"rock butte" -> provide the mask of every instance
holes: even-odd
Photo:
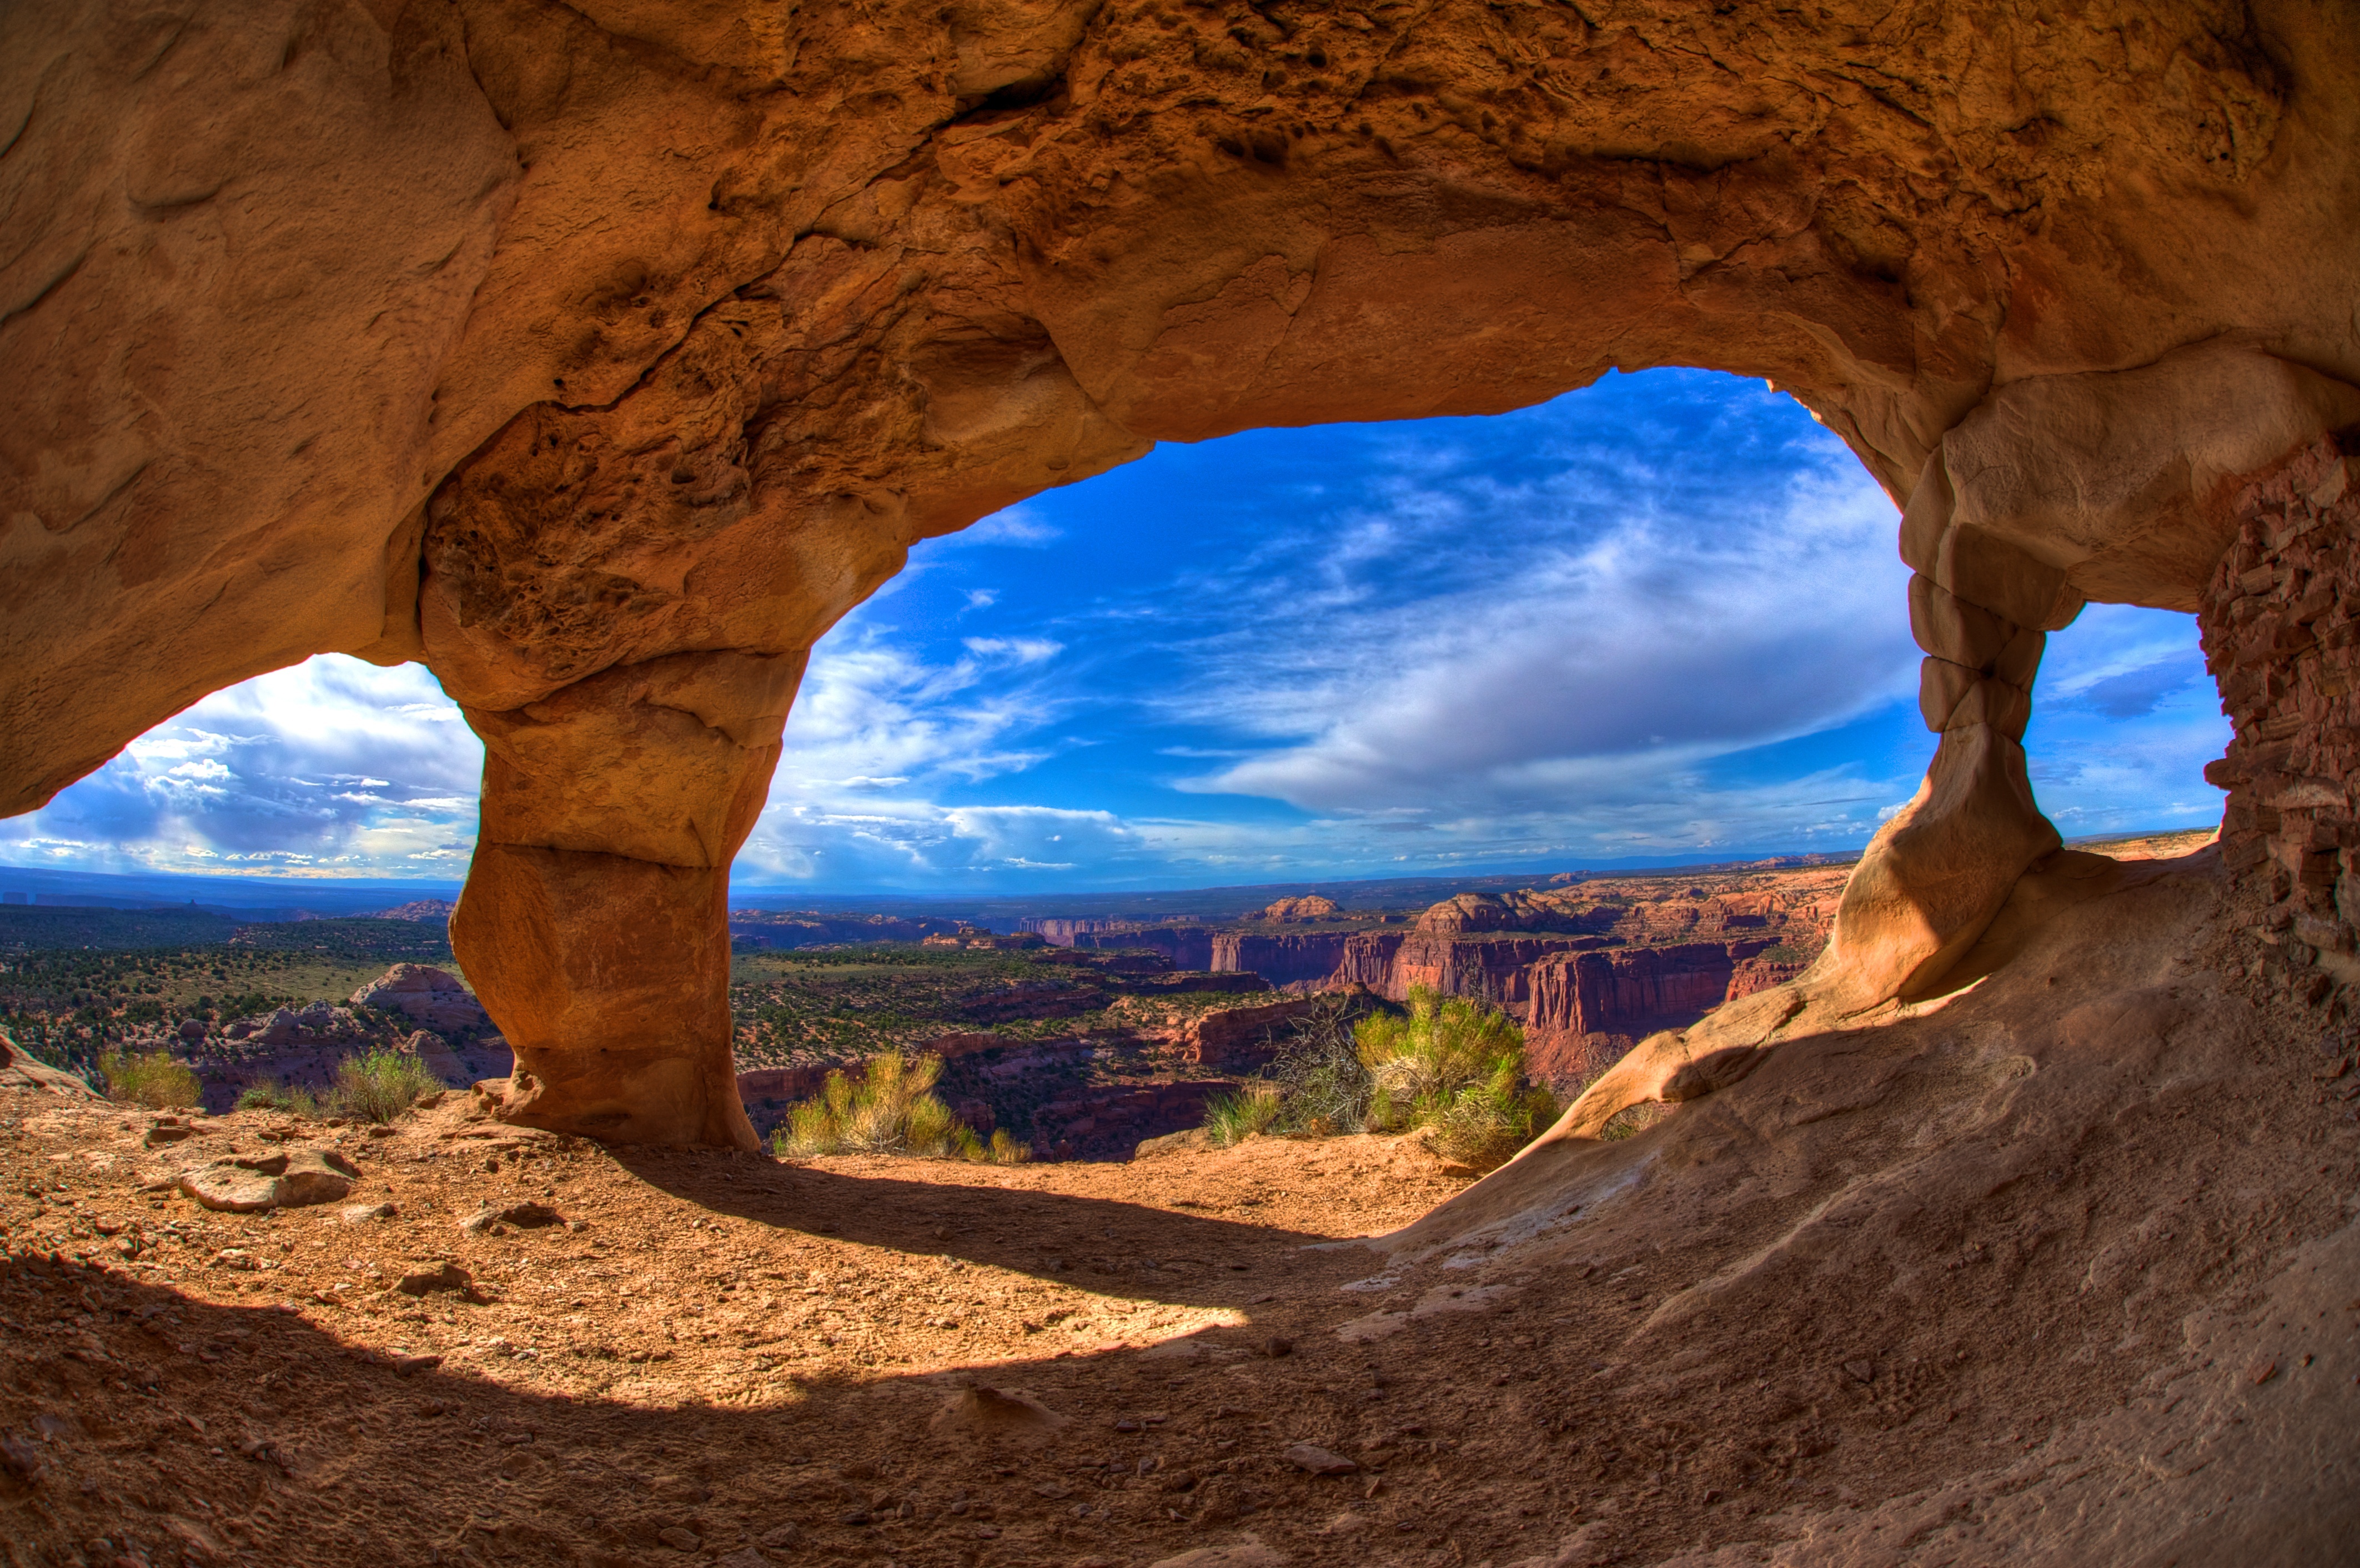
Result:
[[[28,811],[202,694],[322,650],[430,666],[486,744],[481,834],[452,941],[517,1057],[506,1118],[619,1141],[749,1145],[728,1058],[727,868],[762,802],[807,649],[929,537],[1178,440],[1269,425],[1507,410],[1627,369],[1686,364],[1767,377],[1813,409],[1900,504],[1927,724],[1942,737],[1920,792],[1870,845],[1812,969],[1633,1051],[1571,1108],[1552,1139],[1579,1140],[1640,1099],[1690,1099],[1734,1083],[1776,1041],[1893,1017],[2004,964],[2046,917],[2118,884],[2112,864],[2065,852],[2034,800],[2021,743],[2044,639],[2092,600],[2195,611],[2239,736],[2214,779],[2233,790],[2222,856],[2270,951],[2331,985],[2356,979],[2351,530],[2359,520],[2360,22],[2349,8],[2282,3],[1811,8],[1440,4],[1345,8],[1004,1],[794,8],[708,0],[258,1],[232,8],[16,5],[0,16],[0,189],[11,241],[0,264],[0,811]]]

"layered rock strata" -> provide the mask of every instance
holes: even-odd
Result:
[[[2307,992],[2360,981],[2355,932],[2360,922],[2360,428],[2321,439],[2236,492],[2237,538],[2209,582],[2200,618],[2206,657],[2235,732],[2227,754],[2206,768],[2207,779],[2228,790],[2221,848],[2256,934]]]

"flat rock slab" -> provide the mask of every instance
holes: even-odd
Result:
[[[179,1180],[180,1190],[207,1209],[247,1214],[280,1207],[304,1206],[341,1200],[348,1195],[358,1169],[333,1149],[309,1148],[261,1157],[228,1157],[184,1173]]]
[[[1356,1462],[1314,1444],[1298,1442],[1284,1450],[1284,1457],[1296,1466],[1314,1475],[1345,1475],[1356,1472],[1360,1468]]]

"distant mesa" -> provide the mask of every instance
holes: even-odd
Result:
[[[928,947],[995,951],[1022,951],[1047,946],[1046,939],[1037,932],[998,933],[985,928],[961,922],[952,931],[931,933],[923,939],[922,945]]]
[[[359,918],[404,920],[420,922],[448,921],[456,907],[454,900],[440,898],[425,898],[409,902],[393,908],[371,912]]]
[[[1267,921],[1289,923],[1335,919],[1342,914],[1341,907],[1324,896],[1313,894],[1295,898],[1283,898],[1267,906],[1262,912],[1261,918]]]
[[[880,914],[859,917],[825,915],[815,911],[786,911],[742,909],[729,912],[727,925],[733,945],[745,950],[781,950],[828,944],[890,942],[918,942],[930,936],[954,932],[958,923],[931,917],[897,917]]]

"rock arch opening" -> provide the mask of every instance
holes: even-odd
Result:
[[[322,649],[428,663],[486,742],[482,835],[454,935],[522,1058],[511,1116],[618,1139],[747,1143],[727,1070],[722,902],[812,642],[899,567],[912,543],[1171,441],[1268,425],[1515,408],[1621,369],[1696,364],[1776,380],[1841,436],[1899,505],[1936,757],[1926,789],[1868,856],[1819,979],[1636,1075],[1617,1092],[1709,1085],[1777,1031],[1905,997],[1958,963],[2056,836],[2029,797],[2019,739],[2041,639],[2090,599],[2200,610],[2240,729],[2230,850],[2303,953],[2341,953],[2338,593],[2320,542],[2347,525],[2344,436],[2360,419],[2348,212],[2359,101],[2345,18],[2294,9],[2161,5],[2059,23],[1950,12],[1757,18],[1467,6],[1410,17],[1120,5],[890,10],[856,27],[625,4],[543,11],[487,2],[441,7],[275,7],[101,35],[65,10],[10,14],[6,177],[31,218],[5,272],[7,568],[5,805],[27,808],[202,692]]]

